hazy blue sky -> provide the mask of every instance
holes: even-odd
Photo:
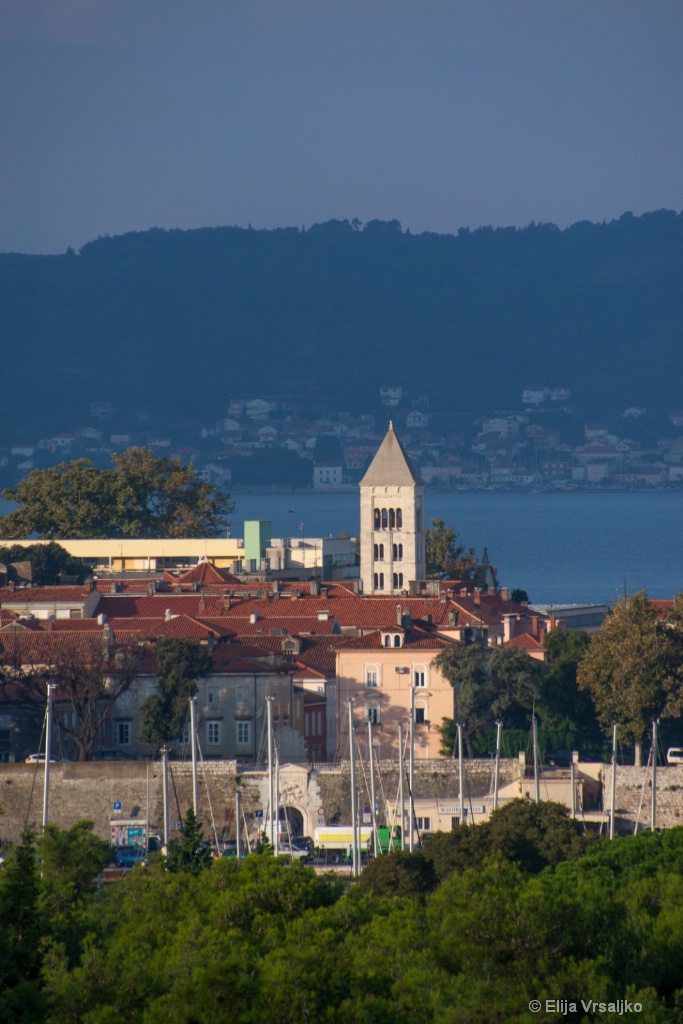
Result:
[[[0,251],[61,252],[103,234],[160,227],[309,225],[332,218],[397,219],[412,231],[454,231],[461,226],[612,219],[624,212],[683,207],[683,2],[677,0],[19,0],[0,0]]]

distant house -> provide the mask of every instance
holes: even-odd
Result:
[[[380,388],[380,400],[383,405],[390,407],[399,405],[404,396],[404,391],[402,386],[396,385],[388,385]]]
[[[551,392],[547,387],[533,387],[524,389],[522,396],[522,403],[526,406],[538,406],[549,399]]]
[[[343,481],[343,466],[339,463],[315,463],[313,469],[313,485],[315,489],[333,487],[341,485]]]

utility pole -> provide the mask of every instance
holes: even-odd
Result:
[[[272,707],[273,697],[269,695],[266,699],[267,709],[268,754],[268,776],[269,786],[268,795],[270,827],[270,842],[273,849],[275,848],[274,827],[274,770],[273,747],[272,714]]]
[[[375,855],[376,857],[380,853],[376,811],[375,777],[374,770],[374,759],[372,729],[372,721],[368,719],[368,741],[371,795],[371,817]]]

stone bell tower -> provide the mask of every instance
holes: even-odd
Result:
[[[424,496],[424,484],[397,436],[390,421],[388,432],[360,484],[360,509],[361,561],[360,570],[364,594],[399,594],[409,589],[410,581],[425,579]]]

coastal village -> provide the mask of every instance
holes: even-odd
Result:
[[[455,750],[445,761],[440,724],[454,715],[454,688],[434,663],[439,654],[458,641],[515,650],[538,662],[547,659],[544,635],[559,626],[596,630],[607,612],[605,606],[560,608],[547,615],[510,596],[484,554],[474,579],[460,581],[425,578],[424,482],[391,424],[360,484],[360,538],[272,539],[268,521],[245,522],[244,537],[191,540],[61,541],[69,553],[91,564],[94,575],[84,584],[46,587],[9,583],[0,590],[0,654],[7,679],[0,708],[0,759],[9,767],[40,749],[45,670],[54,678],[55,750],[64,762],[96,760],[85,769],[153,757],[156,748],[138,739],[144,702],[157,690],[156,646],[161,637],[191,641],[210,654],[211,668],[198,682],[196,731],[203,758],[234,773],[263,770],[267,746],[267,708],[270,700],[279,762],[310,781],[299,784],[297,806],[292,808],[300,835],[327,817],[317,783],[311,794],[310,779],[317,771],[348,764],[350,720],[357,740],[366,749],[368,724],[377,761],[398,762],[402,726],[412,720],[414,758],[419,770],[453,772]],[[107,710],[85,749],[75,708],[84,708],[66,682],[76,665],[98,667],[109,674]],[[601,812],[604,765],[585,766],[573,798],[567,771],[545,773],[544,796],[570,804],[580,790],[581,813]],[[490,811],[489,761],[471,763],[477,782],[468,790],[483,815]],[[523,754],[506,768],[511,798],[531,793]],[[29,701],[16,699],[20,689],[11,685],[11,670],[19,681],[39,680]],[[437,818],[433,793],[419,820],[427,832]],[[132,654],[133,669],[124,671]]]
[[[146,414],[122,415],[110,401],[93,401],[79,426],[71,422],[51,436],[18,438],[0,447],[0,472],[7,483],[66,458],[86,457],[97,463],[127,446],[142,445],[194,465],[206,481],[219,486],[242,487],[276,486],[333,490],[356,487],[382,440],[377,428],[387,413],[393,417],[410,457],[426,485],[434,489],[627,488],[678,487],[683,479],[683,410],[670,410],[665,420],[653,417],[645,407],[629,406],[607,421],[585,422],[572,405],[572,392],[566,387],[528,387],[521,393],[517,409],[472,416],[444,414],[431,407],[429,395],[412,396],[403,385],[381,386],[376,409],[363,414],[331,409],[319,419],[286,403],[261,397],[232,399],[222,418],[172,434],[156,433]]]

